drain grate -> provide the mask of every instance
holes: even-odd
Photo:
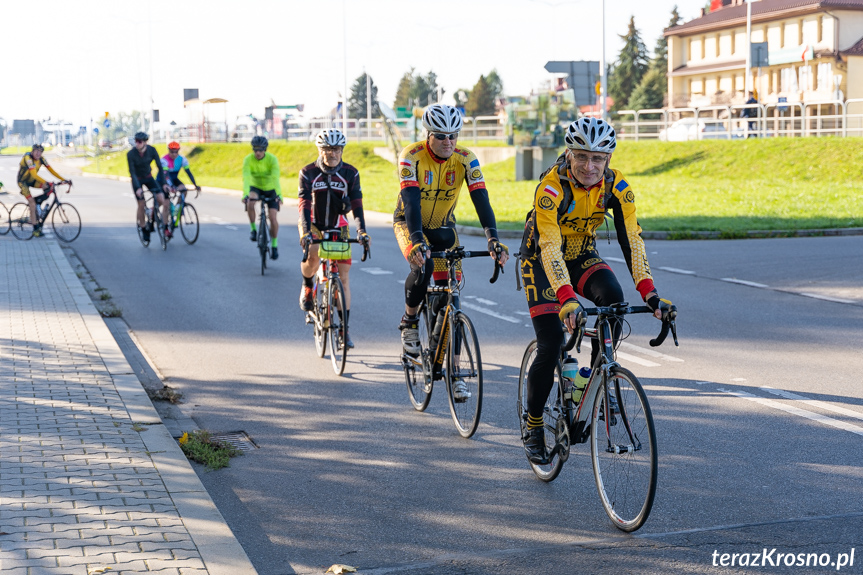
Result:
[[[212,439],[226,443],[242,451],[252,451],[260,447],[251,439],[251,437],[243,431],[234,431],[236,432],[214,433],[210,434]]]

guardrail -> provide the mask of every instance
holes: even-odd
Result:
[[[614,123],[621,139],[638,141],[649,139],[668,140],[741,139],[751,137],[832,137],[863,136],[863,97],[858,99],[760,104],[719,105],[697,107],[632,110],[617,111],[618,118]],[[752,117],[744,116],[746,110],[754,110]]]

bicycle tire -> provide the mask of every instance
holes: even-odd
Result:
[[[603,507],[615,526],[624,532],[632,532],[640,528],[648,518],[654,500],[657,477],[657,446],[653,418],[646,395],[638,379],[628,370],[618,366],[611,369],[609,381],[599,386],[591,417],[591,456],[595,480]],[[620,408],[618,414],[606,414],[604,397],[606,386],[616,397]]]
[[[547,399],[543,415],[545,432],[546,448],[551,453],[556,443],[556,436],[559,420],[563,415],[560,387],[560,368],[558,364],[555,381]],[[519,376],[517,399],[517,413],[522,437],[526,436],[527,426],[527,379],[530,368],[535,360],[537,349],[537,341],[533,340],[527,347],[523,356]],[[533,472],[539,479],[545,482],[551,482],[559,475],[565,461],[558,452],[551,459],[548,464],[541,465],[528,461]]]
[[[266,261],[269,254],[269,232],[264,209],[264,204],[261,205],[261,216],[259,220],[258,245],[261,258],[261,275],[264,275],[267,266]]]
[[[32,238],[34,233],[34,226],[30,222],[30,208],[28,203],[19,202],[13,205],[9,212],[10,228],[12,233],[17,239],[26,241]]]
[[[330,355],[332,366],[336,375],[341,376],[345,369],[347,353],[343,335],[345,327],[344,320],[346,316],[344,288],[340,278],[334,277],[329,281],[328,298],[328,307]]]
[[[184,239],[188,245],[194,244],[198,238],[199,234],[199,222],[196,210],[192,204],[188,203],[184,203],[182,207],[182,212],[179,219],[179,228]]]
[[[4,235],[8,234],[11,229],[11,226],[9,212],[5,205],[0,201],[0,235]]]
[[[402,361],[409,398],[415,410],[422,412],[428,407],[432,395],[433,383],[429,345],[430,337],[430,325],[428,319],[428,307],[423,304],[418,312],[418,327],[420,343],[420,354],[417,359],[402,353]]]
[[[157,210],[154,206],[153,216],[155,224],[156,231],[159,238],[161,248],[164,252],[167,248],[167,238],[165,234],[165,225],[163,220],[160,206]]]
[[[314,302],[314,321],[313,326],[314,332],[315,348],[319,358],[323,358],[326,352],[327,346],[327,329],[324,323],[324,319],[326,316],[326,293],[325,284],[323,285],[317,281],[317,273],[316,275],[314,291],[315,295]]]
[[[480,421],[482,406],[483,379],[481,353],[475,329],[469,317],[461,311],[456,311],[450,320],[450,336],[447,343],[447,365],[445,378],[446,382],[450,409],[456,427],[462,437],[469,438],[475,433]],[[469,396],[461,402],[455,398],[454,387],[459,380],[466,385]]]
[[[57,203],[54,207],[52,214],[52,228],[58,239],[64,242],[72,242],[79,236],[82,226],[80,216],[76,208],[70,204],[61,204]]]

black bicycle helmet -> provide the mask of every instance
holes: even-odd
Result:
[[[38,143],[34,143],[32,146],[32,151],[39,150],[45,151],[44,150],[44,148],[42,144]]]
[[[149,137],[147,133],[143,132],[138,132],[134,135],[134,139],[137,141],[145,141],[145,142],[149,140]]]
[[[266,137],[260,136],[254,136],[251,141],[251,145],[254,150],[260,150],[258,149],[266,150],[268,147],[268,141]]]

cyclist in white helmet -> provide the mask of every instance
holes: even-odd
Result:
[[[405,312],[399,325],[404,352],[415,356],[419,353],[418,308],[424,297],[431,279],[441,283],[446,283],[446,264],[444,260],[434,261],[429,256],[431,251],[441,251],[459,245],[454,213],[462,186],[465,182],[487,239],[490,256],[505,264],[508,258],[508,248],[498,240],[495,217],[478,160],[473,152],[457,145],[457,140],[463,122],[460,113],[449,105],[433,104],[425,110],[421,120],[426,133],[425,139],[405,147],[399,156],[398,167],[401,189],[394,214],[394,229],[400,249],[412,268],[405,282]],[[457,401],[467,399],[467,390],[456,386],[454,394]],[[420,281],[421,268],[425,270]]]
[[[349,225],[346,216],[351,211],[357,231],[357,239],[367,244],[372,241],[366,232],[359,172],[356,168],[342,161],[342,155],[346,140],[344,134],[336,129],[327,129],[317,133],[316,142],[319,155],[316,161],[304,167],[299,174],[299,221],[300,245],[304,248],[312,238],[322,239],[321,230],[340,229],[343,237],[349,237]],[[301,263],[302,282],[300,297],[300,308],[309,312],[313,306],[313,277],[320,264],[317,244],[311,244],[307,261]],[[345,291],[345,308],[347,317],[341,319],[347,333],[341,334],[346,348],[354,348],[348,329],[351,304],[350,275],[351,258],[337,261],[339,272]]]
[[[566,150],[541,177],[534,196],[533,210],[528,217],[520,251],[522,280],[537,341],[537,354],[528,374],[527,434],[523,437],[526,454],[534,464],[548,464],[548,451],[542,423],[542,413],[554,380],[563,334],[561,322],[570,333],[585,322],[584,309],[576,298],[579,294],[599,306],[606,306],[626,300],[622,289],[613,272],[596,251],[596,230],[603,223],[607,211],[611,209],[618,241],[638,292],[660,320],[672,303],[659,298],[653,282],[636,214],[635,195],[621,173],[608,167],[617,143],[614,127],[600,119],[583,117],[571,124],[565,134]],[[591,364],[600,350],[593,339]],[[619,338],[620,325],[613,325],[615,342]]]

